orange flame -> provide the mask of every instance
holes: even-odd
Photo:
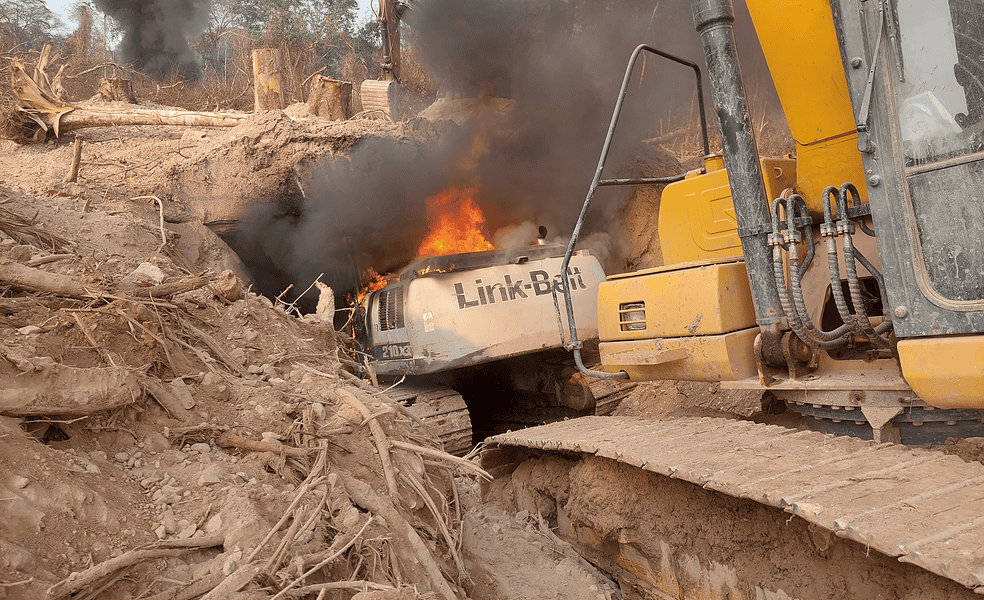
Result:
[[[358,301],[360,304],[367,295],[373,292],[384,288],[386,284],[385,278],[377,273],[374,269],[370,267],[362,274],[362,279],[365,283],[363,284],[358,296]]]
[[[427,199],[427,215],[430,231],[418,249],[417,258],[481,251],[494,250],[495,246],[487,240],[482,230],[486,219],[473,199],[477,186],[463,189],[451,188]]]

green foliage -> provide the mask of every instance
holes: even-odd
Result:
[[[311,50],[320,64],[326,67],[327,74],[339,75],[341,60],[348,51],[372,53],[372,39],[355,20],[358,7],[357,0],[216,0],[213,4],[212,27],[209,32],[217,41],[224,31],[216,31],[218,27],[240,29],[250,36],[255,44],[267,46],[289,46]]]
[[[55,32],[64,25],[48,7],[43,0],[0,0],[0,41],[7,47],[3,50],[9,50],[16,46],[19,50],[29,49],[40,50],[45,43],[51,43],[61,37]]]

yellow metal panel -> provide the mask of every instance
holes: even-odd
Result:
[[[658,230],[664,264],[686,263],[712,258],[731,258],[742,257],[740,240],[737,234],[737,223],[726,170],[720,169],[672,184],[665,188],[661,197]],[[777,198],[784,188],[795,186],[796,181],[796,161],[789,159],[766,159],[761,162],[768,198]]]
[[[747,0],[747,6],[794,138],[800,143],[806,145],[857,131],[831,10],[829,0]]]
[[[754,311],[744,261],[734,261],[630,276],[620,276],[600,284],[598,295],[598,313],[599,335],[601,341],[682,337],[700,335],[715,335],[734,331],[755,325]],[[624,304],[645,302],[645,330],[623,331],[620,309]]]
[[[838,186],[847,181],[854,183],[866,198],[860,153],[857,149],[856,125],[829,0],[748,0],[747,4],[789,126],[797,145],[799,180],[797,191],[804,197],[812,212],[822,212],[821,192],[828,185]]]
[[[610,372],[625,371],[631,380],[663,380],[716,381],[739,380],[756,376],[757,370],[754,358],[754,341],[759,329],[755,327],[740,331],[714,336],[637,340],[614,342],[602,342],[599,347],[603,369]],[[648,360],[648,356],[665,358]],[[681,350],[687,354],[681,358]],[[642,360],[626,360],[640,357]]]
[[[984,336],[964,336],[960,337],[906,339],[898,343],[898,351],[904,378],[919,397],[930,405],[946,409],[984,409]]]
[[[797,145],[797,164],[798,178],[795,189],[806,201],[808,209],[815,218],[823,218],[823,204],[822,191],[829,185],[839,186],[845,182],[855,183],[864,202],[867,198],[866,178],[857,145],[857,135],[851,135],[845,137],[809,146]]]

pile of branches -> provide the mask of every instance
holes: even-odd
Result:
[[[360,385],[339,385],[326,395],[365,418],[357,425],[309,434],[310,416],[298,431],[305,440],[319,440],[303,446],[249,440],[227,432],[216,441],[220,446],[275,455],[282,465],[306,474],[286,511],[257,547],[253,548],[233,573],[214,573],[146,598],[150,600],[209,599],[227,598],[243,590],[252,590],[256,598],[323,598],[331,590],[354,592],[356,600],[413,600],[417,598],[452,600],[463,597],[461,586],[467,578],[461,555],[462,519],[454,472],[491,478],[471,461],[444,453],[432,438],[408,439],[407,429],[398,426],[394,415],[412,416],[377,390],[371,393]],[[222,545],[224,536],[178,541],[164,541],[137,548],[67,578],[48,589],[49,599],[93,598],[124,576],[130,567],[159,558],[171,557]],[[385,484],[372,477],[360,477],[342,466],[339,456],[368,450],[359,429],[367,426]]]
[[[163,379],[206,371],[234,386],[247,376],[248,367],[211,332],[205,315],[226,319],[246,317],[266,331],[288,332],[290,352],[274,359],[306,374],[307,383],[291,389],[291,396],[301,398],[299,415],[281,437],[256,439],[247,428],[201,425],[171,429],[171,443],[205,439],[240,455],[255,454],[286,481],[296,485],[290,505],[257,546],[248,549],[234,570],[218,569],[194,581],[141,596],[153,600],[240,598],[345,598],[411,600],[418,598],[452,600],[462,597],[467,575],[462,558],[462,513],[455,475],[491,478],[471,461],[445,453],[436,437],[403,406],[353,372],[356,363],[345,355],[344,337],[332,327],[331,289],[321,285],[325,311],[299,319],[269,302],[236,286],[236,280],[204,273],[145,288],[99,285],[3,259],[0,263],[0,308],[15,310],[23,299],[50,308],[59,323],[48,330],[66,332],[74,325],[98,354],[98,367],[68,367],[49,358],[19,354],[15,343],[0,344],[0,354],[23,373],[4,379],[22,387],[5,391],[0,415],[59,417],[81,415],[87,418],[126,408],[133,403],[154,401],[175,419],[189,421],[191,405]],[[198,553],[201,559],[216,555],[226,538],[222,534],[185,540],[164,540],[130,550],[55,583],[46,591],[50,599],[95,599],[149,561]],[[54,253],[49,256],[74,256],[65,249],[72,244],[11,211],[0,212],[0,230]],[[123,353],[101,343],[113,327],[125,327],[160,356],[159,364],[130,365],[126,360],[143,360],[137,352]],[[324,335],[311,337],[312,328]]]

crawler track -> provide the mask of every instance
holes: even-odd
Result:
[[[705,523],[744,514],[746,522],[756,510],[783,511],[801,517],[821,556],[826,556],[832,535],[856,542],[858,571],[873,579],[920,581],[922,597],[952,597],[974,591],[984,594],[984,466],[935,452],[739,421],[709,418],[656,421],[617,417],[587,417],[495,436],[483,456],[483,465],[500,478],[523,471],[521,464],[547,460],[559,461],[575,473],[575,463],[595,460],[597,472],[619,472],[615,485],[624,485],[639,505],[677,485],[666,478],[694,484],[653,510],[678,515],[683,507],[709,502],[709,514],[692,516],[700,530]],[[594,560],[630,577],[635,585],[649,587],[652,594],[675,598],[696,597],[829,597],[809,586],[788,584],[773,571],[771,583],[740,581],[769,570],[740,567],[750,561],[719,554],[702,558],[700,548],[713,548],[717,541],[694,542],[677,536],[677,544],[691,546],[678,552],[671,539],[648,539],[628,550],[632,537],[671,532],[676,522],[661,526],[656,522],[669,515],[653,514],[654,525],[628,534],[629,528],[606,532],[606,525],[588,527],[589,516],[573,514],[600,493],[598,489],[576,496],[577,478],[590,471],[577,471],[566,485],[553,484],[560,529],[568,531]],[[520,501],[546,476],[527,476],[512,485]],[[779,548],[771,564],[781,571],[785,555],[793,565],[797,549]],[[888,571],[904,567],[890,559],[915,565],[939,578],[920,573],[919,568],[902,576]],[[738,538],[756,539],[760,532],[739,533],[742,523],[721,526]],[[871,549],[886,557],[879,568],[888,574],[872,574]],[[631,498],[625,508],[610,502],[610,516],[632,511]],[[529,505],[550,506],[542,499],[524,498]],[[847,588],[852,597],[865,597],[866,590]],[[640,555],[639,547],[649,548],[653,556]],[[774,521],[781,530],[783,519],[780,512]],[[803,569],[825,569],[824,562]],[[696,588],[711,596],[692,595]],[[702,576],[691,567],[702,564]],[[834,574],[850,581],[850,573]]]
[[[406,405],[411,413],[432,429],[442,442],[446,452],[463,457],[472,447],[472,427],[469,412],[464,400],[459,393],[447,387],[414,382],[402,384],[386,393],[389,397]]]

